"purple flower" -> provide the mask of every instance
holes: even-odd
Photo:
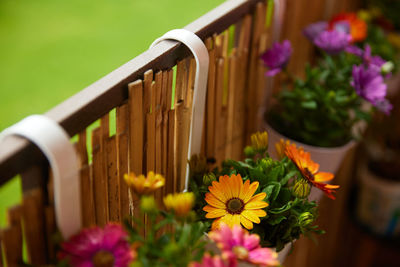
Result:
[[[318,37],[314,39],[314,44],[329,54],[337,54],[344,50],[349,44],[351,40],[351,35],[348,34],[344,32],[334,30],[332,31],[324,31],[318,35]]]
[[[345,33],[350,34],[350,26],[349,22],[345,21],[340,21],[338,22],[333,25],[333,29],[340,32],[344,32]]]
[[[381,110],[386,110],[388,113],[390,110],[390,103],[385,102],[385,99],[387,87],[383,80],[382,76],[376,68],[372,67],[368,67],[366,68],[362,65],[358,66],[354,65],[353,67],[352,74],[353,80],[350,84],[354,87],[357,94],[362,97]]]
[[[262,55],[261,58],[264,62],[264,63],[269,69],[270,70],[266,72],[266,76],[273,76],[280,72],[287,64],[292,53],[292,48],[290,43],[288,40],[284,40],[281,44],[277,42],[273,44],[273,46]]]
[[[328,22],[324,21],[318,21],[320,22],[313,23],[309,25],[305,28],[303,29],[303,33],[307,39],[308,38],[312,43],[324,30],[325,32],[328,28]]]
[[[364,50],[356,46],[352,45],[346,48],[346,52],[353,54],[361,58],[366,66],[370,66],[375,67],[380,71],[381,67],[387,62],[379,56],[375,55],[376,56],[372,56],[371,52],[371,48],[368,44],[364,46]]]
[[[393,109],[393,105],[386,99],[385,99],[378,101],[375,105],[376,108],[387,115],[389,115],[392,109]]]
[[[106,266],[110,266],[123,267],[128,266],[131,261],[135,258],[135,252],[131,250],[130,245],[127,240],[128,236],[120,224],[108,224],[103,229],[99,227],[94,227],[82,230],[81,232],[62,244],[62,251],[59,256],[63,259],[66,259],[71,266],[83,267]]]

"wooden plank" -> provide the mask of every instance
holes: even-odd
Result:
[[[134,174],[139,175],[143,173],[144,145],[144,133],[145,129],[144,120],[144,107],[143,82],[139,80],[132,83],[128,85],[129,91],[129,99],[128,103],[129,107],[129,130],[130,134],[129,147],[129,172],[133,172]],[[139,199],[136,194],[132,194],[132,200],[130,208],[131,215],[140,218],[140,213],[138,205]]]
[[[4,245],[4,251],[6,262],[8,266],[16,266],[22,262],[22,230],[21,223],[22,211],[22,207],[18,205],[13,207],[8,210],[8,216],[9,226],[1,231],[2,241]],[[0,254],[2,251],[0,246]],[[0,255],[0,262],[2,260]]]
[[[216,79],[216,86],[215,90],[216,96],[215,104],[216,102],[215,119],[215,155],[217,162],[218,166],[225,158],[225,137],[226,131],[224,130],[226,121],[225,118],[225,109],[222,104],[223,100],[224,74],[224,60],[225,59],[221,58],[217,60]]]
[[[146,172],[153,171],[155,171],[156,158],[155,154],[156,146],[155,148],[156,134],[156,121],[155,123],[156,118],[156,114],[155,110],[156,108],[155,97],[153,97],[152,109],[151,113],[147,114],[147,124],[146,122],[147,130],[147,138],[146,165]],[[152,83],[150,87],[151,94],[155,95],[155,83]]]
[[[56,222],[55,213],[53,205],[49,206],[45,206],[44,210],[45,218],[46,239],[47,247],[47,254],[48,260],[53,263],[56,259],[56,253],[58,248],[58,244],[54,241],[54,236],[57,232],[57,227]]]
[[[162,80],[163,76],[162,72],[159,72],[155,74],[155,93],[156,97],[155,108],[155,158],[156,156],[155,163],[155,172],[157,173],[161,173],[162,171],[162,149],[161,151],[162,143],[162,109],[161,105],[162,91]]]
[[[96,220],[96,224],[100,226],[104,226],[106,224],[108,216],[107,215],[108,210],[107,207],[107,183],[106,174],[104,170],[104,158],[102,152],[102,148],[101,135],[102,129],[99,127],[92,131],[92,158],[93,156],[92,171],[94,201]]]
[[[33,265],[42,265],[46,263],[46,241],[45,236],[44,211],[44,199],[43,190],[39,189],[34,189],[24,193],[23,200],[23,214],[24,228],[25,240],[27,247],[29,262]]]
[[[119,195],[120,202],[121,220],[128,217],[130,213],[129,212],[130,200],[129,196],[130,192],[128,187],[124,180],[124,174],[128,173],[128,148],[129,144],[128,140],[129,136],[129,130],[128,123],[129,119],[128,114],[128,106],[129,105],[125,104],[116,108],[116,134],[117,156],[117,175],[119,179],[119,186],[120,197]]]
[[[229,70],[228,81],[228,92],[227,115],[227,127],[226,138],[225,157],[231,159],[233,156],[233,148],[234,134],[238,128],[237,127],[237,122],[235,116],[235,100],[236,96],[235,96],[237,85],[237,55],[236,49],[234,48],[229,58],[229,62],[228,66]]]
[[[209,58],[209,68],[207,89],[206,108],[206,157],[215,157],[215,107],[215,91],[216,69],[216,61],[215,48],[211,48],[212,44],[212,40],[213,39],[209,38],[208,44]]]
[[[168,156],[167,165],[167,172],[166,183],[165,187],[167,193],[171,193],[175,192],[176,188],[176,168],[175,159],[176,161],[175,154],[175,110],[173,109],[168,112],[168,145],[167,158]]]
[[[111,136],[106,143],[107,174],[108,188],[108,213],[109,215],[108,220],[114,222],[118,222],[121,220],[120,203],[120,191],[119,193],[120,185],[120,180],[118,176],[117,165],[117,149],[116,136]]]
[[[143,173],[147,173],[147,162],[150,161],[149,164],[153,164],[153,162],[151,158],[147,158],[149,154],[147,153],[148,147],[148,126],[147,117],[151,112],[151,103],[152,93],[151,86],[153,79],[153,71],[151,70],[147,70],[144,75],[143,86],[143,119],[144,125],[143,129],[144,133],[143,132],[144,144],[144,153],[145,157],[143,159]]]

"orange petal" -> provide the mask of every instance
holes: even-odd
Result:
[[[314,175],[315,181],[319,182],[323,182],[332,180],[334,178],[334,174],[326,172],[320,172]]]
[[[239,197],[239,198],[243,200],[245,198],[246,194],[246,193],[249,189],[250,184],[250,180],[246,180],[243,185],[242,188],[241,193]]]
[[[231,191],[232,193],[232,197],[237,197],[237,199],[240,195],[241,189],[243,185],[243,182],[241,177],[240,174],[236,175],[233,174],[229,180],[230,184]]]
[[[229,179],[230,179],[228,175],[223,175],[225,176],[221,176],[219,182],[220,180],[220,185],[223,189],[226,197],[228,200],[232,198],[232,193],[230,187],[230,183]]]
[[[219,200],[212,194],[210,193],[206,193],[205,198],[205,200],[208,204],[217,208],[225,209],[225,207],[226,207],[224,203],[223,203]]]
[[[211,228],[213,229],[211,230],[215,230],[218,229],[220,224],[221,224],[222,220],[222,216],[221,218],[215,219],[212,224]]]
[[[264,201],[264,200],[266,197],[267,196],[265,192],[262,192],[258,194],[253,196],[249,201],[249,202],[256,201]]]
[[[257,189],[259,185],[259,184],[256,180],[256,182],[251,183],[247,191],[243,192],[244,193],[243,202],[246,203],[249,201]]]
[[[226,196],[225,195],[225,189],[222,188],[220,184],[214,181],[212,185],[208,187],[209,191],[219,200],[224,203],[228,200]]]

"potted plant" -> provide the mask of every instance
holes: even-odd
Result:
[[[241,225],[253,233],[257,233],[260,237],[262,246],[275,248],[277,252],[282,251],[279,256],[281,262],[289,249],[288,243],[292,243],[302,235],[311,235],[315,233],[319,234],[323,232],[315,223],[318,213],[317,202],[310,199],[311,188],[315,188],[325,193],[328,197],[335,199],[335,191],[340,186],[328,184],[333,178],[333,174],[319,171],[319,165],[312,160],[309,153],[289,142],[279,142],[276,146],[279,156],[279,160],[272,159],[268,153],[268,134],[264,132],[251,135],[252,144],[244,149],[247,158],[243,161],[225,160],[220,168],[209,169],[205,158],[199,157],[193,157],[190,162],[190,188],[196,196],[196,203],[194,208],[202,221],[209,224],[212,229],[217,229],[222,222],[231,225]]]
[[[386,97],[387,87],[384,80],[394,65],[384,60],[379,56],[371,54],[371,48],[368,44],[361,48],[355,44],[366,39],[367,24],[352,14],[338,14],[329,22],[320,22],[312,24],[304,30],[305,36],[319,49],[320,55],[317,62],[312,66],[308,64],[305,67],[305,75],[303,79],[293,77],[285,68],[290,58],[292,51],[290,42],[276,43],[261,56],[268,69],[266,76],[273,76],[282,71],[286,74],[285,88],[276,96],[276,103],[266,112],[265,117],[266,126],[274,141],[278,140],[284,136],[297,143],[313,153],[313,157],[318,159],[322,169],[335,173],[344,154],[360,136],[360,127],[356,128],[362,122],[368,122],[373,111],[378,110],[388,114],[392,107]],[[337,154],[336,159],[332,152]]]
[[[376,116],[372,122],[366,134],[365,140],[362,144],[364,158],[358,162],[358,181],[357,185],[358,189],[356,211],[358,221],[372,232],[381,236],[392,238],[400,235],[400,127],[398,123],[400,116],[399,109],[394,109],[390,117],[382,117]],[[398,107],[400,103],[400,96],[398,93],[394,100],[395,107]]]
[[[126,174],[124,178],[128,185],[140,198],[140,205],[141,219],[135,217],[127,218],[123,226],[119,223],[109,223],[103,227],[94,226],[84,229],[64,242],[60,246],[58,266],[82,266],[123,267],[127,266],[148,267],[156,266],[161,267],[165,266],[218,267],[254,266],[273,267],[279,265],[276,252],[270,249],[261,247],[259,243],[260,239],[256,234],[250,234],[238,226],[230,228],[225,224],[209,233],[206,239],[204,233],[207,229],[207,225],[200,221],[196,220],[196,216],[192,210],[195,198],[192,192],[170,194],[163,198],[164,207],[159,207],[156,202],[153,193],[165,184],[165,179],[162,175],[149,172],[147,176],[142,175]],[[147,218],[146,226],[144,231],[143,218]]]

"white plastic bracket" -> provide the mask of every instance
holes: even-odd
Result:
[[[81,227],[81,211],[79,169],[79,163],[77,154],[70,140],[68,135],[61,126],[49,118],[43,115],[31,115],[1,132],[0,135],[0,141],[10,135],[16,135],[21,136],[29,140],[40,148],[49,161],[53,173],[56,222],[61,233],[65,239],[78,232]]]
[[[168,40],[173,40],[181,42],[188,47],[193,54],[196,62],[196,71],[194,85],[194,89],[192,113],[189,138],[188,161],[193,154],[200,154],[201,150],[202,135],[205,109],[206,94],[208,77],[209,59],[208,51],[202,40],[197,35],[190,31],[183,29],[175,29],[168,32],[161,37],[157,39],[151,44],[150,48],[163,41]],[[189,179],[189,167],[187,163],[186,169],[185,184],[184,191],[187,191]]]

